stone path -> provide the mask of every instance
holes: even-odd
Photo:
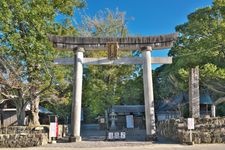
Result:
[[[154,144],[150,142],[132,142],[126,141],[120,142],[118,141],[114,142],[94,141],[83,141],[85,142],[75,143],[62,143],[50,144],[43,146],[39,147],[25,148],[19,148],[19,150],[129,150],[178,150],[225,150],[225,144],[204,144],[189,146],[190,145],[170,144]],[[1,148],[1,150],[10,150],[6,148],[5,148]]]

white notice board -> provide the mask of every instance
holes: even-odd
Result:
[[[108,132],[108,140],[113,140],[113,132]]]
[[[194,129],[194,118],[188,118],[187,122],[188,126],[188,129]]]
[[[126,132],[121,132],[120,135],[121,140],[122,139],[126,139]]]
[[[126,115],[126,124],[127,128],[134,128],[134,122],[133,115]]]
[[[120,139],[120,135],[119,132],[115,132],[114,135],[114,139]]]
[[[50,137],[56,137],[56,136],[57,130],[56,132],[57,128],[57,123],[53,122],[51,122],[50,125]]]

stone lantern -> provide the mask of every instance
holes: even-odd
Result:
[[[117,129],[116,128],[115,120],[116,121],[117,120],[116,116],[117,116],[115,112],[114,111],[113,109],[112,112],[109,114],[111,123],[110,129],[113,130]]]

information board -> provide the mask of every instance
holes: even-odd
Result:
[[[51,122],[50,125],[50,137],[57,137],[57,123],[55,122]]]
[[[134,122],[133,115],[126,115],[126,124],[127,128],[134,128]]]
[[[194,118],[188,118],[187,122],[188,128],[189,129],[194,129]]]

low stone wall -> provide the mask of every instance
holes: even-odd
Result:
[[[197,144],[204,143],[225,143],[225,117],[221,118],[199,118],[195,119],[195,128],[192,132],[192,136],[193,142]],[[190,142],[190,133],[188,129],[187,128],[187,119],[169,119],[171,120],[161,121],[157,123],[157,133],[161,136],[166,137],[179,142],[182,143],[186,143]]]
[[[48,143],[48,132],[41,127],[31,129],[31,128],[24,126],[10,126],[12,127],[5,128],[1,128],[0,131],[0,147],[27,147],[43,145]]]

